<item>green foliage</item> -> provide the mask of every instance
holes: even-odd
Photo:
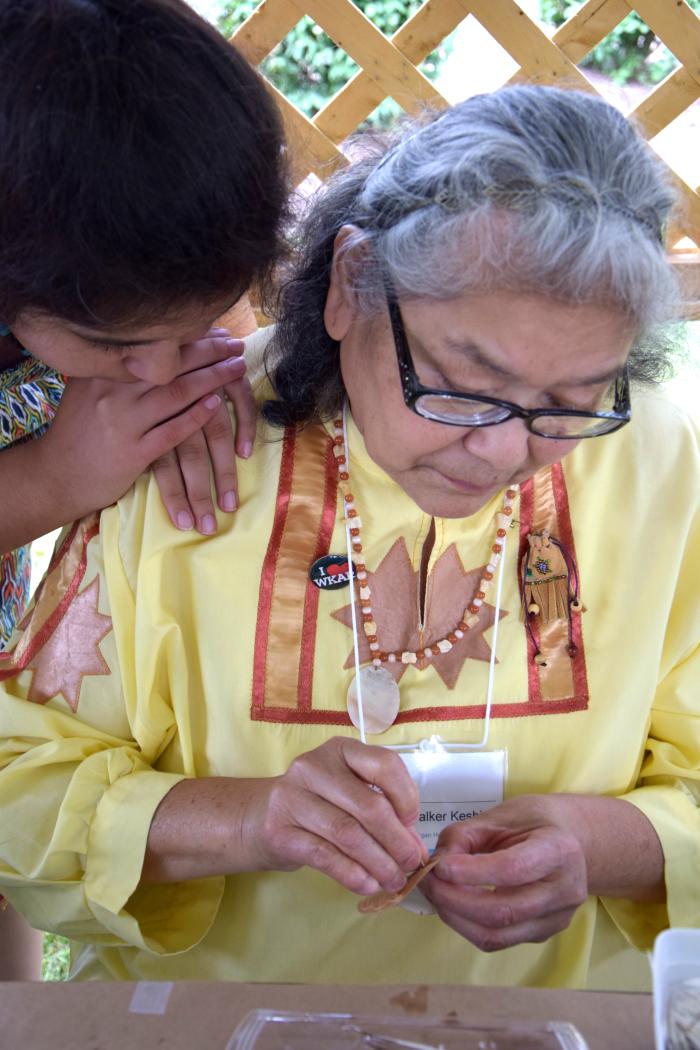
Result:
[[[61,937],[46,933],[44,937],[43,948],[42,977],[43,981],[62,981],[67,979],[69,968],[69,948],[68,941]]]
[[[617,85],[632,81],[644,84],[656,84],[666,77],[679,63],[636,12],[631,12],[587,56],[580,65],[606,73]],[[558,27],[570,17],[581,5],[580,0],[540,0],[540,16],[545,23]],[[700,0],[685,0],[694,11],[700,12]]]
[[[266,77],[291,101],[310,117],[316,114],[345,84],[359,70],[356,64],[309,16],[304,16],[288,35],[262,62],[260,68]],[[354,0],[355,5],[385,34],[391,35],[421,6],[422,0]],[[259,0],[227,0],[218,21],[219,30],[228,37],[248,18],[258,5]],[[399,114],[400,109],[393,100],[387,99],[378,106],[368,123],[385,127]],[[427,77],[434,77],[447,50],[444,45],[423,62],[422,70]]]

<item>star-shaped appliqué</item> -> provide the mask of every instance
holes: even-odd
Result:
[[[77,711],[83,678],[89,675],[109,675],[111,672],[100,651],[99,644],[112,628],[112,618],[98,612],[99,590],[99,580],[97,577],[90,585],[74,597],[56,628],[26,668],[34,672],[28,697],[32,702],[45,703],[61,693],[73,711]]]
[[[377,624],[380,648],[387,652],[415,651],[435,643],[454,630],[477,591],[485,566],[465,571],[455,545],[451,544],[436,562],[428,578],[425,597],[426,621],[422,636],[418,626],[418,573],[412,566],[405,540],[401,538],[396,541],[375,571],[367,570],[374,619]],[[420,671],[432,665],[449,689],[454,689],[465,661],[471,659],[489,662],[491,650],[483,635],[495,622],[495,609],[485,601],[480,610],[478,622],[456,641],[449,652],[418,663]],[[352,630],[352,614],[350,604],[330,614]],[[364,663],[372,659],[369,645],[360,627],[359,637],[360,659]],[[406,666],[398,662],[383,664],[398,681],[406,670]],[[352,649],[343,667],[350,668],[355,663]],[[502,610],[501,617],[508,614]]]

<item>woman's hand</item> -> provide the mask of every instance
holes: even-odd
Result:
[[[407,873],[418,867],[428,854],[412,826],[418,816],[418,792],[399,756],[384,748],[365,745],[349,738],[333,738],[312,751],[297,757],[283,776],[251,780],[220,778],[182,781],[171,790],[160,805],[151,824],[142,878],[145,883],[169,882],[245,871],[294,870],[305,865],[319,870],[353,892],[366,895],[382,888],[393,891],[403,887]]]
[[[420,886],[444,922],[483,951],[493,951],[526,942],[541,942],[568,927],[577,909],[590,894],[642,900],[663,900],[663,853],[653,827],[641,812],[624,800],[594,796],[554,795],[516,797],[469,821],[451,825],[441,835],[437,845],[449,854]]]
[[[166,508],[173,524],[182,530],[196,526],[201,533],[210,534],[216,532],[216,520],[211,496],[210,469],[213,473],[218,505],[224,511],[235,511],[238,502],[237,488],[236,455],[246,459],[250,456],[255,438],[256,408],[249,382],[241,370],[240,375],[233,375],[222,386],[233,406],[235,425],[235,444],[227,405],[222,401],[208,420],[174,448],[169,448],[151,464]],[[182,349],[183,364],[187,369],[200,367],[223,356],[233,358],[243,354],[243,341],[231,339],[227,330],[215,328],[203,339]]]
[[[418,792],[401,759],[385,748],[365,745],[355,740],[337,737],[294,760],[286,774],[269,782],[249,811],[252,838],[257,842],[259,858],[255,866],[261,869],[292,870],[305,865],[319,870],[355,893],[366,894],[380,889],[397,890],[405,884],[406,874],[420,865],[428,854],[412,826],[418,815]]]

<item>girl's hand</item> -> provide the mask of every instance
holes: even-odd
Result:
[[[183,372],[166,385],[156,386],[140,381],[122,382],[100,379],[69,379],[54,421],[32,450],[40,459],[34,471],[47,482],[49,500],[56,508],[56,526],[112,503],[122,495],[144,470],[206,427],[211,427],[223,406],[220,389],[234,393],[238,410],[243,415],[245,440],[250,440],[251,410],[240,384],[245,371],[240,342],[216,335],[182,349]],[[228,434],[212,434],[217,482],[221,494],[230,489],[220,474],[225,457],[220,448],[226,436],[233,456],[233,442],[227,413]],[[174,523],[183,506],[176,487],[169,490],[165,502]],[[189,482],[199,484],[201,469],[188,470]],[[223,431],[220,421],[214,425],[214,431]],[[205,470],[209,485],[208,461]]]
[[[252,391],[246,376],[242,373],[222,386],[232,404],[235,424],[235,443],[228,407],[223,401],[203,426],[173,448],[167,450],[151,464],[165,505],[172,522],[180,529],[196,527],[202,534],[213,534],[216,530],[216,519],[211,496],[210,467],[213,472],[218,505],[224,511],[234,511],[237,505],[237,478],[235,457],[247,458],[251,453],[255,437],[256,409]],[[225,329],[216,328],[211,330],[205,338],[182,349],[183,364],[189,369],[224,355],[231,357],[243,354],[243,341],[230,339]]]

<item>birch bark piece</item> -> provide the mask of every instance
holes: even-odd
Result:
[[[364,914],[378,912],[397,905],[401,903],[427,874],[442,860],[442,852],[433,855],[428,862],[408,876],[406,883],[402,889],[395,892],[381,891],[361,899],[358,904],[358,911]]]

